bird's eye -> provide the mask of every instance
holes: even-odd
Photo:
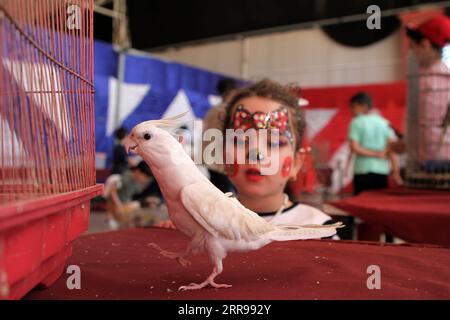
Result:
[[[151,138],[151,134],[147,133],[145,133],[143,137],[145,140],[150,140]]]

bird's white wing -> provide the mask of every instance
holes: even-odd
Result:
[[[219,236],[231,240],[241,240],[239,239],[251,240],[269,232],[274,231],[276,227],[272,225],[252,211],[246,208],[236,199],[230,197],[219,190],[206,181],[201,181],[184,187],[181,191],[181,201],[186,209],[198,223],[214,236]]]

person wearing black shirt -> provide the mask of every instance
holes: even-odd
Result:
[[[121,174],[129,168],[128,155],[126,150],[124,144],[125,139],[128,133],[126,128],[122,127],[115,130],[115,143],[113,151],[112,160],[112,174]]]

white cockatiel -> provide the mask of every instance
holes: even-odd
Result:
[[[171,220],[177,228],[191,239],[186,252],[178,254],[165,251],[153,244],[164,256],[175,259],[184,266],[190,263],[187,259],[192,253],[207,251],[214,265],[212,274],[203,282],[199,284],[192,283],[186,286],[181,286],[179,290],[201,289],[208,284],[216,288],[232,287],[231,285],[215,283],[214,279],[222,272],[223,268],[222,260],[226,257],[227,251],[245,251],[256,250],[274,241],[281,241],[327,237],[333,236],[341,224],[322,226],[315,225],[305,226],[276,226],[271,224],[254,212],[246,208],[236,199],[216,188],[197,168],[194,162],[184,151],[181,145],[164,127],[174,127],[180,115],[167,119],[146,121],[135,126],[131,132],[127,145],[127,150],[131,150],[141,156],[150,167],[159,185],[166,202]]]

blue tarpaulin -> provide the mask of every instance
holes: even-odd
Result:
[[[191,110],[195,118],[202,118],[218,98],[216,87],[219,80],[226,76],[178,63],[161,60],[146,54],[135,54],[125,53],[124,60],[124,74],[123,81],[118,84],[119,54],[113,49],[112,45],[101,41],[95,41],[95,89],[96,151],[110,155],[113,147],[113,132],[119,125],[130,129],[142,121],[161,118],[172,107],[171,113]],[[116,104],[119,98],[120,104]]]

